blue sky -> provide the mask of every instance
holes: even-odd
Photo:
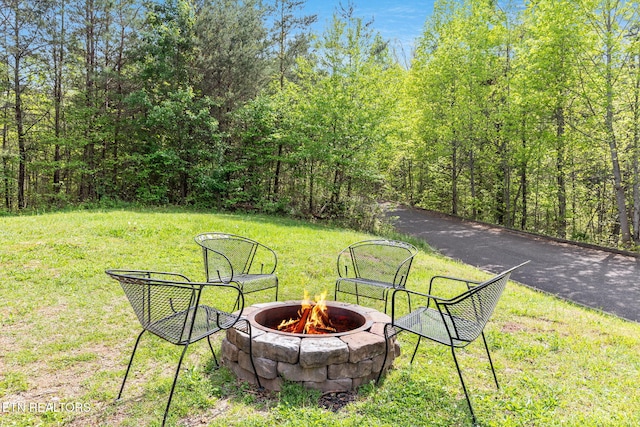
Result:
[[[421,35],[426,19],[432,14],[434,6],[434,0],[404,0],[400,1],[370,0],[351,0],[354,7],[354,15],[365,20],[374,19],[373,27],[386,39],[391,40],[393,46],[400,44],[408,54],[412,51],[415,39]],[[324,28],[331,23],[332,17],[339,4],[347,5],[347,0],[307,0],[303,13],[308,15],[317,14],[318,21],[313,28],[317,33],[322,34]]]

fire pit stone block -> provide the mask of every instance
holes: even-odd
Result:
[[[259,357],[254,357],[254,362],[256,370],[258,374],[261,378],[269,379],[273,379],[278,376],[277,365],[278,367],[278,362],[267,358]],[[243,352],[239,352],[238,359],[238,363],[244,370],[252,372],[253,368],[251,364],[251,361],[248,353]]]
[[[350,391],[354,389],[354,381],[350,378],[343,379],[328,379],[323,382],[303,382],[304,387],[311,389],[318,390],[324,393],[333,392],[346,392]]]
[[[367,332],[360,332],[355,334],[344,336],[341,339],[348,344],[350,352],[349,362],[353,363],[357,363],[367,359],[369,359],[376,355],[384,354],[386,345],[383,337]]]
[[[328,366],[328,379],[340,379],[364,377],[370,375],[373,371],[373,360],[364,360],[358,363],[348,363],[336,364]]]
[[[349,349],[346,343],[337,337],[329,337],[331,338],[303,339],[300,348],[300,365],[304,368],[309,368],[347,362],[349,358]]]
[[[244,332],[240,331],[235,328],[228,328],[227,331],[227,338],[231,344],[235,345],[239,349],[244,352],[248,353],[250,348],[250,338],[248,334]],[[251,333],[254,339],[255,339],[261,335],[265,334],[265,332],[254,328]]]
[[[392,318],[388,315],[382,312],[381,312],[374,309],[372,310],[367,311],[367,313],[373,321],[373,322],[385,324],[386,323],[390,323]]]
[[[222,359],[232,362],[237,362],[238,360],[239,349],[236,345],[232,343],[226,338],[223,338],[221,346],[221,351]]]
[[[255,353],[261,357],[267,358],[272,360],[294,364],[298,362],[301,338],[295,337],[291,337],[273,333],[266,333],[255,338],[253,344]]]
[[[287,380],[295,382],[322,382],[327,380],[327,367],[305,368],[298,364],[292,364],[280,362],[278,364],[278,373]]]

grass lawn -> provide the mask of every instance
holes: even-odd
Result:
[[[0,426],[68,425],[75,426],[135,426],[160,424],[180,349],[149,335],[143,336],[122,401],[114,402],[133,346],[140,327],[120,287],[103,272],[109,268],[131,268],[181,272],[198,281],[204,280],[201,252],[192,237],[203,231],[221,231],[248,236],[272,247],[279,256],[280,300],[301,299],[304,289],[313,294],[327,290],[333,295],[337,253],[349,244],[372,236],[351,231],[320,226],[292,220],[250,215],[227,215],[177,210],[83,211],[0,218]],[[486,331],[501,389],[496,391],[481,341],[459,352],[462,370],[481,426],[640,426],[640,325],[568,303],[510,282]],[[265,393],[237,381],[225,367],[213,371],[210,350],[204,341],[190,347],[180,375],[169,416],[169,425],[202,426],[470,426],[471,421],[449,348],[424,341],[412,366],[409,361],[415,340],[407,335],[400,335],[402,354],[382,384],[362,386],[355,400],[334,413],[318,405],[320,394],[289,384],[280,393]],[[430,276],[440,274],[482,279],[489,275],[422,249],[416,258],[407,287],[426,292]],[[259,293],[248,296],[248,305],[263,299]],[[214,343],[218,352],[222,334],[215,334]]]

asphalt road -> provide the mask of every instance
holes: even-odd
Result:
[[[518,282],[585,306],[601,310],[631,321],[640,322],[640,258],[602,249],[580,246],[504,229],[419,209],[404,207],[395,207],[386,212],[399,232],[425,240],[431,247],[444,255],[489,272],[496,273],[528,260],[532,261],[511,274],[511,278]]]

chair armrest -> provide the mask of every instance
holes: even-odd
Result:
[[[416,296],[421,298],[426,299],[426,306],[428,307],[432,300],[436,302],[447,302],[448,300],[443,298],[431,295],[427,293],[420,292],[413,290],[409,290],[405,288],[398,288],[393,291],[391,299],[392,303],[391,310],[391,318],[393,323],[396,317],[396,296],[401,293],[407,296],[407,298],[410,296]]]
[[[250,265],[249,268],[249,273],[257,274],[273,274],[276,270],[278,261],[277,256],[274,250],[267,246],[263,244],[256,242],[256,250]],[[259,272],[257,273],[254,269],[259,268]],[[254,268],[254,265],[259,265],[260,266]]]
[[[227,256],[220,252],[202,245],[206,276],[207,281],[215,282],[228,283],[233,280],[234,271],[232,263]],[[229,275],[226,274],[225,268],[227,269]],[[222,269],[223,274],[220,273]]]
[[[405,259],[397,268],[393,283],[394,287],[402,287],[406,286],[406,282],[410,271],[414,255],[412,255]]]
[[[338,276],[341,278],[356,278],[355,269],[353,266],[353,260],[351,251],[351,247],[343,249],[338,255],[337,260],[337,266]],[[349,269],[351,266],[351,272]]]
[[[173,272],[150,272],[151,274],[150,278],[154,278],[154,276],[163,280],[175,280],[176,278],[181,279],[187,282],[191,282],[191,280],[186,276],[182,274]]]
[[[445,282],[450,281],[448,282],[462,283],[466,285],[466,290],[472,289],[474,287],[482,283],[482,281],[459,278],[450,276],[440,275],[436,275],[431,278],[429,284],[429,294],[435,293],[433,286],[438,282]]]
[[[157,279],[163,281],[175,281],[176,278],[186,282],[191,282],[191,280],[186,276],[182,274],[173,272],[166,272],[146,270],[132,270],[114,269],[105,270],[108,275],[139,277],[153,279]]]
[[[222,329],[227,329],[233,326],[242,316],[244,310],[245,304],[244,296],[241,290],[240,284],[234,281],[231,281],[227,283],[204,282],[196,283],[192,283],[195,285],[201,286],[203,291],[213,288],[224,288],[232,294],[227,297],[236,302],[229,304],[229,307],[237,308],[232,314],[237,318],[229,327],[224,327],[219,324],[219,320],[216,318],[217,325]],[[224,312],[229,312],[232,310],[221,310]],[[216,295],[217,299],[219,302],[219,295]]]

